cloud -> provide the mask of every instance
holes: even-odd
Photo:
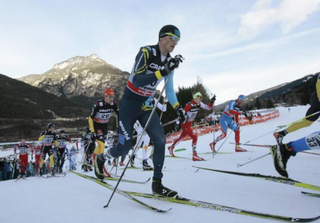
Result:
[[[246,68],[234,70],[229,70],[218,73],[203,74],[200,76],[204,79],[207,86],[210,87],[210,90],[217,95],[217,104],[236,98],[240,94],[246,95],[275,86],[301,78],[305,75],[312,74],[316,73],[320,71],[320,66],[318,62],[320,60],[320,56],[311,58],[305,60],[298,63],[286,64],[280,67],[277,65],[265,67],[265,69],[253,68]]]
[[[296,0],[284,0],[276,7],[271,6],[273,2],[272,0],[259,0],[253,7],[252,11],[248,12],[241,16],[241,25],[238,31],[238,33],[242,38],[247,39],[252,39],[258,36],[271,27],[275,25],[280,25],[283,34],[286,34],[306,20],[313,13],[318,10],[319,10],[320,0],[310,0],[306,1]]]

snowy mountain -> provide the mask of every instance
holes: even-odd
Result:
[[[237,214],[227,210],[216,210],[166,202],[144,198],[138,198],[159,208],[172,210],[166,213],[158,213],[150,210],[117,194],[114,195],[108,208],[103,208],[110,198],[112,191],[100,185],[70,173],[65,177],[44,179],[44,178],[29,178],[25,180],[0,182],[1,210],[1,222],[7,223],[28,222],[38,223],[75,222],[79,223],[98,222],[128,222],[132,223],[149,222],[155,223],[172,222],[195,223],[229,222],[236,223],[267,223],[276,221]],[[250,152],[240,153],[234,152],[234,134],[228,130],[228,135],[223,145],[219,141],[217,149],[221,146],[218,154],[213,158],[208,144],[221,132],[211,133],[199,137],[197,149],[199,155],[206,159],[206,161],[198,162],[191,161],[191,141],[183,141],[176,148],[186,148],[185,151],[176,152],[176,155],[184,158],[175,158],[167,157],[165,161],[163,182],[165,186],[177,190],[181,196],[189,198],[256,212],[277,215],[306,218],[320,215],[320,198],[308,196],[301,194],[302,190],[316,193],[320,192],[279,183],[248,177],[238,176],[201,170],[197,172],[193,165],[204,167],[248,173],[257,173],[278,176],[273,166],[271,155],[238,168],[236,164],[242,164],[266,154],[270,151],[266,148],[256,147],[244,147]],[[278,108],[280,112],[280,117],[264,123],[241,127],[241,142],[249,142],[257,144],[276,144],[272,133],[278,126],[290,123],[304,117],[308,105],[289,108]],[[288,162],[287,168],[290,178],[303,182],[320,186],[320,170],[319,155],[298,153],[295,157],[291,157]],[[319,122],[315,122],[310,127],[299,130],[286,136],[284,143],[301,138],[311,133],[319,130]],[[128,169],[123,178],[142,181],[152,177],[152,172],[139,169]],[[124,190],[151,193],[151,182],[144,184],[136,184],[121,182],[118,187]],[[12,151],[0,152],[0,156],[8,155]],[[141,167],[140,160],[136,159],[136,166]],[[123,167],[117,169],[117,175],[121,174]],[[319,149],[311,152],[320,154]],[[109,181],[110,184],[115,185],[116,181]],[[142,153],[138,150],[138,159]],[[77,157],[81,161],[81,152]],[[169,155],[167,148],[165,155]],[[68,161],[66,161],[66,168],[68,168]],[[78,172],[82,172],[78,166]],[[116,172],[113,168],[112,173]],[[92,171],[89,175],[93,175]]]
[[[120,97],[122,94],[128,77],[128,73],[122,71],[114,66],[111,65],[102,60],[97,54],[92,54],[89,56],[77,56],[62,62],[55,64],[52,69],[42,74],[38,74],[30,75],[19,78],[22,81],[63,98],[71,98],[81,96],[92,98],[100,97],[106,88],[115,88],[116,96]]]

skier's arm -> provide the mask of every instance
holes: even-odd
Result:
[[[119,108],[116,102],[114,100],[113,104],[114,102],[114,110],[117,115],[118,119],[119,117]]]
[[[39,141],[41,142],[44,138],[46,135],[43,131],[41,134],[41,135],[38,140]]]
[[[209,105],[205,104],[202,102],[200,102],[200,107],[206,110],[210,110],[213,108],[213,104],[211,101]]]
[[[138,53],[136,57],[135,64],[133,70],[134,73],[133,82],[134,87],[139,87],[151,84],[163,78],[159,70],[147,75],[145,75],[148,69],[149,61],[150,61],[152,56],[153,56],[151,47],[142,47]]]
[[[232,103],[231,103],[229,111],[229,113],[234,115],[237,116],[241,115],[242,114],[238,107],[236,107],[236,103],[234,102]]]
[[[241,113],[239,109],[236,105],[236,103],[234,100],[230,105],[229,113],[234,115],[235,121],[237,124],[239,120],[238,116],[239,118],[239,115],[241,115]]]
[[[319,73],[318,78],[316,84],[316,90],[318,99],[320,102],[320,75]]]
[[[172,71],[173,72],[165,77],[165,80],[166,82],[168,77],[169,79],[165,90],[166,92],[166,97],[167,97],[169,102],[174,109],[175,109],[180,105],[177,99],[176,93],[175,93],[174,89],[173,80],[174,72]]]
[[[97,108],[98,104],[96,102],[92,108],[91,112],[88,118],[88,121],[90,129],[91,132],[95,132],[94,126],[93,119],[95,116],[97,112]]]
[[[188,110],[189,112],[192,106],[191,105],[191,104],[192,103],[187,103],[184,109],[187,114]]]

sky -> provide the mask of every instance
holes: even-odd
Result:
[[[148,1],[144,0],[120,1],[98,0],[67,0],[44,1],[36,0],[0,0],[0,73],[16,78],[31,74],[41,74],[51,69],[53,65],[76,56],[88,56],[95,53],[102,59],[124,71],[131,71],[136,54],[141,46],[157,44],[158,32],[164,25],[173,24],[181,30],[181,39],[172,55],[181,54],[186,59],[175,72],[174,80],[176,90],[180,87],[189,87],[197,82],[199,76],[209,92],[217,95],[217,104],[235,98],[240,94],[248,94],[316,73],[320,71],[320,10],[320,0],[248,0],[244,1],[230,0],[219,1],[215,0],[206,1],[180,0],[173,1],[163,0]]]

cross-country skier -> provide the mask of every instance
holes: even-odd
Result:
[[[177,68],[184,58],[180,55],[171,58],[170,52],[174,50],[180,39],[180,32],[178,28],[172,25],[167,25],[160,29],[157,45],[141,47],[135,59],[135,62],[121,101],[119,123],[119,142],[116,147],[106,149],[105,156],[101,155],[96,157],[97,167],[96,169],[97,177],[101,178],[101,174],[105,158],[115,158],[127,154],[131,148],[134,122],[138,119],[142,126],[146,125],[148,119],[150,118],[149,124],[146,129],[147,133],[150,137],[154,144],[154,153],[153,157],[154,171],[152,187],[153,193],[164,196],[175,197],[178,193],[162,185],[162,179],[163,175],[162,171],[165,155],[165,138],[164,131],[159,118],[155,112],[151,118],[150,115],[152,111],[144,109],[145,104],[150,96],[153,96],[156,92],[156,88],[161,81],[169,79],[165,89],[169,101],[183,123],[186,120],[185,113],[177,100],[173,84],[173,70]]]
[[[21,177],[25,178],[26,176],[26,172],[28,165],[28,154],[31,150],[32,152],[32,147],[28,144],[26,143],[25,139],[22,139],[19,144],[15,146],[14,150],[15,158],[18,150],[19,152],[19,158],[18,158],[20,162],[19,163],[19,174],[18,178],[22,178]]]
[[[35,156],[35,175],[38,176],[39,174],[39,167],[41,154],[42,148],[42,146],[40,142],[37,142],[35,146],[33,148],[33,153]]]
[[[78,152],[74,144],[73,146],[72,144],[71,148],[67,148],[67,158],[69,161],[69,170],[76,170],[77,162],[76,164],[77,158],[77,154]]]
[[[150,143],[150,139],[149,135],[145,132],[143,132],[143,128],[139,122],[138,120],[137,120],[134,126],[135,131],[136,130],[138,138],[137,139],[138,141],[141,134],[143,134],[142,139],[141,139],[139,144],[136,144],[134,148],[141,148],[142,152],[142,164],[143,170],[153,170],[153,168],[148,164],[147,159],[146,153]],[[153,97],[148,97],[150,98],[146,101],[149,101],[150,105],[148,108],[147,104],[148,106],[148,103],[145,103],[146,105],[144,109],[147,110],[147,109],[152,110],[152,109],[156,103],[157,104],[157,108],[163,112],[166,112],[167,108],[167,104],[168,100],[167,98],[164,98],[163,102],[165,102],[163,104],[159,103],[157,98]]]
[[[38,141],[41,141],[42,145],[42,151],[40,161],[40,175],[42,175],[42,171],[44,167],[45,164],[44,163],[46,159],[46,155],[48,154],[50,161],[50,166],[49,164],[50,169],[48,171],[49,174],[51,172],[52,175],[54,175],[54,163],[53,148],[52,148],[56,139],[56,134],[54,131],[54,125],[51,123],[50,122],[47,126],[47,130],[42,132]]]
[[[209,105],[203,103],[202,101],[203,97],[201,93],[197,92],[193,94],[193,99],[191,102],[187,103],[184,109],[187,115],[187,122],[185,123],[181,123],[181,127],[182,131],[181,135],[174,141],[172,145],[168,147],[169,152],[171,156],[175,156],[173,152],[174,148],[184,137],[188,135],[192,138],[192,145],[193,155],[192,160],[195,161],[203,161],[204,159],[198,156],[197,153],[196,149],[197,143],[197,134],[195,134],[191,128],[191,126],[196,117],[199,110],[201,108],[208,110],[211,110],[216,99],[215,95],[211,98],[210,103]]]
[[[288,134],[298,130],[309,126],[319,118],[320,114],[320,74],[319,72],[316,84],[316,91],[311,95],[310,102],[310,107],[307,111],[305,116],[308,117],[303,119],[302,120],[291,125],[285,129],[279,132],[274,132],[274,136],[276,139],[278,144],[281,145],[283,140],[284,136]],[[311,115],[315,113],[318,113],[314,115]]]
[[[239,97],[235,100],[233,100],[229,102],[224,110],[220,120],[221,131],[222,131],[221,135],[216,138],[213,142],[209,144],[212,151],[215,151],[215,147],[217,143],[221,140],[226,137],[227,133],[227,129],[228,127],[235,132],[235,140],[236,144],[235,151],[238,152],[244,152],[248,151],[240,147],[239,142],[240,144],[240,130],[238,122],[239,120],[239,115],[243,114],[243,115],[247,116],[247,113],[244,111],[240,111],[241,104],[247,99],[244,95],[239,95]]]
[[[65,159],[65,155],[67,151],[67,143],[71,141],[71,138],[70,138],[66,135],[64,130],[61,130],[59,134],[56,138],[55,145],[57,149],[57,169],[59,173],[62,173],[64,163]]]
[[[82,134],[80,141],[83,146],[84,152],[83,157],[84,155],[82,168],[85,172],[90,171],[92,171],[92,169],[90,165],[93,165],[92,159],[92,155],[94,151],[95,147],[95,134],[94,134],[90,131],[90,127],[87,127],[83,133]],[[78,147],[77,147],[78,149],[80,148]],[[78,146],[78,141],[77,144]]]
[[[104,93],[105,95],[104,99],[103,100],[99,100],[95,103],[89,116],[89,124],[91,132],[96,134],[96,139],[97,145],[94,151],[94,155],[99,155],[103,153],[105,148],[105,138],[107,137],[108,131],[108,123],[111,116],[114,111],[117,115],[119,118],[119,109],[117,104],[114,100],[114,98],[115,94],[113,89],[106,89]],[[107,171],[105,175],[110,175]],[[106,171],[106,169],[103,170]]]
[[[284,144],[276,145],[271,148],[271,151],[273,158],[275,168],[280,175],[288,178],[288,174],[286,168],[287,163],[290,157],[296,155],[296,153],[307,150],[319,150],[320,148],[320,131],[311,134],[307,136],[297,140],[289,142],[290,143]]]

